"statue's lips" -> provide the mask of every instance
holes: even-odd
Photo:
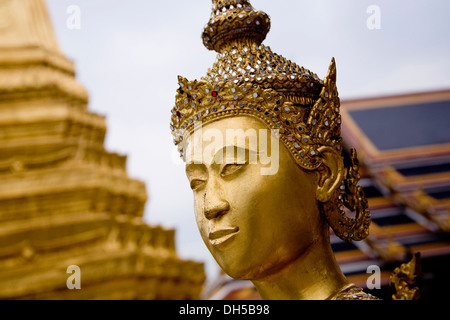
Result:
[[[230,239],[239,232],[239,227],[236,227],[232,228],[227,228],[212,232],[209,235],[209,239],[212,245],[218,245],[224,243],[228,240]]]

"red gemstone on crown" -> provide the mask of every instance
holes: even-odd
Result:
[[[217,97],[218,95],[217,91],[212,91],[212,95],[213,97]]]

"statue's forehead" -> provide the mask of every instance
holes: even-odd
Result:
[[[241,130],[254,129],[258,130],[261,129],[267,129],[267,126],[260,120],[254,117],[250,116],[242,115],[226,118],[221,119],[204,124],[202,127],[206,129],[211,128],[216,128],[225,130],[228,129],[243,129]]]
[[[227,118],[212,122],[205,125],[198,124],[193,132],[187,135],[184,140],[185,146],[184,150],[190,153],[190,159],[200,163],[207,163],[221,159],[230,158],[245,154],[247,156],[263,152],[266,153],[270,149],[274,139],[278,139],[280,137],[259,120],[246,116],[239,117]],[[208,160],[205,162],[205,155]]]
[[[187,132],[183,140],[185,141],[187,147],[191,146],[196,139],[202,139],[205,143],[212,142],[218,138],[223,140],[223,145],[227,144],[241,147],[245,146],[248,147],[249,140],[256,139],[263,137],[270,136],[271,129],[258,119],[248,116],[234,116],[236,117],[224,118],[204,124],[198,121],[193,132]]]

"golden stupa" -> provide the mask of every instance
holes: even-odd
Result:
[[[8,0],[0,2],[0,247],[0,299],[198,299],[205,279],[203,265],[197,262],[180,260],[175,249],[175,231],[147,225],[142,219],[147,196],[144,183],[129,178],[126,171],[126,157],[105,151],[104,142],[106,126],[104,117],[87,111],[88,93],[75,79],[74,64],[65,57],[59,47],[43,0]]]

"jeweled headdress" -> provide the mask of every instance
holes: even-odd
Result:
[[[213,4],[212,15],[202,35],[204,45],[210,50],[214,50],[218,52],[216,61],[203,78],[192,81],[179,77],[179,87],[176,97],[176,104],[172,111],[171,124],[170,128],[182,157],[184,157],[183,142],[185,132],[193,133],[195,121],[201,121],[203,125],[222,118],[244,115],[258,118],[270,128],[279,130],[281,140],[297,163],[306,170],[315,170],[321,166],[322,158],[318,149],[322,146],[328,146],[342,153],[343,148],[340,130],[341,120],[339,99],[336,84],[336,66],[333,58],[327,75],[323,81],[315,74],[277,54],[262,43],[270,29],[270,17],[263,12],[254,10],[248,0],[212,0]],[[353,163],[341,188],[337,192],[335,202],[327,204],[338,208],[326,214],[329,223],[338,236],[346,240],[361,240],[367,236],[370,221],[365,198],[361,187],[356,186],[359,179],[356,155],[352,152]],[[358,212],[355,219],[347,218],[343,206]]]

